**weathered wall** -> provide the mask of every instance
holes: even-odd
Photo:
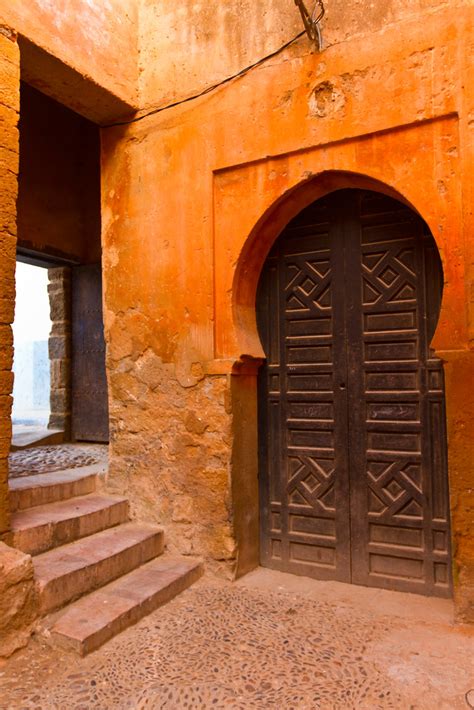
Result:
[[[27,644],[39,614],[38,594],[34,579],[34,571],[31,556],[10,547],[0,541],[0,658],[7,657]]]
[[[20,106],[20,170],[17,212],[18,246],[84,263],[97,263],[100,258],[100,140],[97,126],[22,82]]]
[[[142,0],[139,13],[139,104],[141,108],[152,105],[162,105],[197,93],[208,86],[219,82],[274,51],[301,32],[303,28],[299,11],[293,0],[280,0],[225,2],[214,0],[199,4],[193,0]],[[382,2],[335,0],[325,0],[326,13],[323,23],[325,44],[331,46],[357,36],[369,35],[373,32],[390,31],[391,26],[450,4],[452,8],[459,3],[448,0],[386,0]],[[296,46],[294,54],[305,56],[308,51],[307,43]],[[314,3],[307,1],[307,7],[311,9]]]
[[[111,481],[131,496],[135,514],[164,522],[175,547],[185,552],[198,552],[240,574],[258,560],[255,442],[255,372],[251,359],[237,366],[241,354],[256,358],[262,354],[255,327],[254,299],[259,270],[270,245],[287,220],[308,201],[344,183],[345,171],[367,175],[407,199],[427,220],[440,247],[446,278],[443,312],[434,344],[447,362],[448,423],[457,605],[463,619],[473,615],[474,544],[467,533],[473,517],[472,472],[473,420],[465,406],[465,382],[474,378],[471,314],[468,321],[467,303],[472,281],[468,235],[473,226],[470,208],[474,97],[465,81],[474,20],[472,3],[416,0],[382,3],[348,3],[329,1],[325,37],[329,46],[321,55],[312,52],[305,38],[266,64],[209,96],[132,124],[103,131],[103,224],[105,311],[112,416]],[[246,63],[268,47],[257,24],[249,21],[250,4],[242,3],[242,14],[230,33],[221,7],[218,21],[186,22],[188,3],[181,4],[174,27],[181,38],[193,32],[192,42],[181,40],[182,57],[167,51],[160,66],[143,35],[146,27],[152,45],[160,26],[152,4],[144,4],[148,25],[142,21],[141,98],[150,105],[202,88],[206,77],[218,77],[219,47],[211,54],[208,43],[229,44],[222,70],[234,70],[236,55]],[[272,4],[283,24],[290,8],[284,2]],[[179,63],[193,66],[178,85]],[[285,38],[291,37],[295,29],[293,6]]]
[[[0,25],[0,159],[2,186],[0,194],[0,536],[8,529],[9,521],[7,459],[10,447],[11,427],[10,413],[12,401],[13,375],[11,371],[13,360],[13,348],[11,324],[14,316],[16,241],[16,209],[18,162],[18,132],[17,128],[19,105],[19,51],[14,34]]]
[[[138,12],[139,2],[135,0],[103,0],[96,2],[85,0],[1,0],[0,5],[0,21],[13,28],[21,35],[22,63],[22,77],[49,95],[94,120],[110,120],[130,113],[136,104],[138,71]]]

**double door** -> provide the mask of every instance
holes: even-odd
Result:
[[[341,190],[311,205],[289,224],[277,241],[263,268],[257,299],[258,327],[267,358],[259,374],[259,448],[261,564],[302,575],[447,597],[451,592],[449,506],[442,364],[428,348],[439,314],[443,274],[436,245],[424,222],[408,208],[391,198],[360,190]]]

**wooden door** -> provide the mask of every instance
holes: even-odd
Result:
[[[267,259],[260,282],[257,303],[258,324],[267,359],[259,378],[259,437],[262,564],[295,573],[374,586],[444,596],[451,592],[448,481],[447,477],[443,371],[441,363],[428,349],[439,312],[442,283],[441,268],[436,246],[423,221],[400,203],[375,193],[345,189],[311,205],[288,225]]]
[[[105,360],[105,347],[103,323],[101,264],[73,267],[72,272],[72,440],[108,443],[109,434],[108,417],[108,399]]]

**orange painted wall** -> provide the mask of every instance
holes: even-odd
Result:
[[[244,427],[255,427],[255,371],[250,358],[261,356],[253,310],[256,280],[269,246],[287,220],[308,201],[341,184],[348,171],[379,181],[408,201],[427,220],[440,247],[446,278],[443,308],[434,346],[446,361],[454,554],[456,563],[456,593],[459,613],[464,619],[473,614],[474,546],[468,535],[473,520],[472,473],[473,420],[466,402],[465,380],[474,380],[474,357],[472,353],[472,245],[468,238],[472,228],[470,172],[472,167],[473,88],[466,79],[473,33],[474,9],[470,2],[450,2],[386,3],[386,13],[357,2],[349,15],[346,3],[328,2],[327,47],[322,54],[314,53],[305,38],[263,66],[203,98],[125,126],[102,130],[104,280],[112,427],[111,483],[132,496],[134,514],[165,522],[172,545],[182,551],[199,553],[237,575],[258,562],[255,448]],[[156,79],[142,77],[143,105],[159,105],[162,96],[155,63]],[[190,60],[197,68],[195,87],[201,87],[207,56],[196,59],[194,47]],[[229,33],[221,33],[221,40],[233,42]]]

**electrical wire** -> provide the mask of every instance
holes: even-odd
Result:
[[[148,117],[189,102],[208,94],[218,88],[238,78],[243,76],[253,69],[279,54],[292,45],[304,35],[306,34],[306,31],[302,31],[277,49],[244,68],[238,72],[214,84],[209,86],[200,92],[166,105],[157,107],[145,113],[128,120],[117,122],[102,126],[102,128],[108,128],[129,125],[140,121]]]

